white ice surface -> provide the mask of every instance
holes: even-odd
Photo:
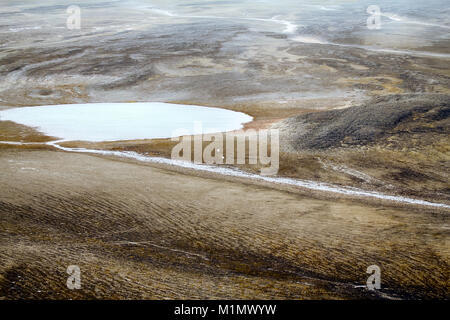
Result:
[[[65,140],[96,141],[110,141],[166,138],[183,135],[194,134],[194,127],[196,122],[201,123],[202,133],[224,132],[243,128],[242,124],[249,122],[253,118],[245,114],[224,109],[185,105],[152,102],[148,103],[109,103],[87,104],[59,105],[17,108],[0,111],[0,120],[8,120],[28,126],[37,128],[40,132]],[[183,133],[179,135],[180,129],[185,129]]]

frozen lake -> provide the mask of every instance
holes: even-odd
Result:
[[[47,135],[70,141],[78,140],[83,141],[113,141],[163,138],[198,133],[205,133],[222,132],[241,129],[243,124],[251,121],[252,117],[243,113],[217,108],[154,102],[147,103],[105,103],[58,105],[17,108],[0,111],[0,121],[8,120],[34,128]],[[201,132],[193,132],[201,125]]]

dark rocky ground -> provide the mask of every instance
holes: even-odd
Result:
[[[285,120],[276,126],[282,129],[283,138],[286,143],[282,143],[283,147],[299,151],[307,149],[320,150],[339,147],[345,145],[358,147],[376,144],[386,144],[388,137],[395,135],[400,139],[404,140],[405,145],[409,144],[408,137],[413,134],[423,135],[424,140],[431,135],[437,140],[441,137],[445,139],[450,131],[450,96],[433,94],[408,94],[406,95],[392,95],[377,97],[361,105],[341,110],[333,110],[296,116]]]
[[[280,128],[282,156],[281,161],[281,172],[291,176],[324,181],[332,181],[337,184],[350,185],[392,193],[407,195],[419,198],[426,198],[449,203],[449,173],[450,169],[449,144],[450,121],[449,116],[449,96],[440,94],[413,94],[377,96],[363,104],[344,109],[312,113],[292,117],[278,123],[273,127]]]

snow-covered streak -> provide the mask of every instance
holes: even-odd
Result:
[[[72,152],[89,153],[133,159],[144,162],[155,163],[177,166],[189,169],[220,174],[223,175],[264,181],[272,183],[296,186],[314,190],[343,194],[351,196],[366,197],[374,198],[410,204],[436,207],[450,209],[450,205],[439,203],[435,203],[423,200],[410,198],[399,196],[395,196],[349,187],[340,187],[329,184],[318,182],[288,178],[263,176],[246,172],[233,168],[199,164],[185,161],[168,159],[159,157],[152,157],[144,156],[135,152],[121,151],[96,150],[81,148],[68,148],[59,145],[62,141],[47,142],[47,144],[64,151]]]
[[[299,35],[291,38],[292,41],[297,42],[309,44],[328,45],[343,47],[353,48],[376,52],[393,54],[400,55],[407,55],[421,57],[426,57],[443,58],[448,59],[450,58],[450,54],[444,53],[439,53],[423,51],[405,50],[381,48],[365,45],[347,44],[340,44],[338,43],[325,41],[316,37],[304,35]]]
[[[296,42],[298,42],[312,44],[333,44],[325,41],[316,37],[310,36],[297,36],[291,39]]]
[[[450,205],[440,203],[436,203],[423,200],[391,195],[349,187],[341,187],[325,183],[281,177],[275,177],[263,176],[242,171],[238,169],[201,164],[197,164],[190,162],[157,157],[150,157],[139,154],[135,152],[122,151],[99,150],[80,148],[72,148],[64,147],[58,144],[64,142],[64,140],[59,140],[45,143],[46,145],[52,146],[58,149],[68,152],[86,153],[120,157],[132,159],[144,162],[162,164],[176,166],[184,168],[230,176],[251,179],[273,183],[300,187],[313,190],[342,194],[352,196],[373,198],[409,204],[427,206],[450,209]],[[29,145],[44,144],[44,143],[28,143],[4,141],[0,141],[0,144],[23,145]]]
[[[148,10],[160,15],[171,17],[180,18],[203,19],[209,19],[232,20],[255,21],[263,22],[272,23],[285,26],[283,33],[289,34],[293,34],[297,30],[299,26],[289,21],[285,20],[279,18],[279,16],[275,16],[269,19],[260,18],[242,17],[229,17],[223,16],[201,15],[182,15],[169,11],[156,8],[148,8]]]
[[[385,12],[387,13],[381,13],[381,17],[382,16],[389,18],[389,19],[394,21],[408,24],[412,24],[426,26],[440,28],[446,29],[450,29],[450,26],[442,24],[433,23],[424,21],[415,20],[392,13],[391,13]]]
[[[293,34],[297,30],[299,26],[289,21],[281,19],[279,19],[279,16],[275,16],[270,19],[254,18],[241,18],[239,19],[253,21],[272,22],[286,26],[282,33]]]
[[[167,10],[164,10],[156,8],[149,8],[149,10],[157,14],[166,16],[171,17],[178,17],[180,16],[176,14]]]

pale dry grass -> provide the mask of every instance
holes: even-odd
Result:
[[[22,125],[16,123],[11,121],[0,121],[0,141],[28,142],[46,142],[54,140],[55,138],[47,136],[43,134],[32,128]]]
[[[401,297],[448,298],[447,276],[449,254],[446,245],[448,234],[444,215],[425,209],[406,209],[364,204],[341,199],[328,200],[232,181],[181,174],[148,166],[71,153],[40,151],[5,151],[0,154],[0,182],[4,188],[0,196],[1,241],[0,294],[5,298],[93,299],[182,298],[266,299],[355,298],[383,297],[352,286],[365,283],[367,265],[378,264],[382,270],[382,294]],[[78,264],[82,271],[82,290],[70,291],[65,288],[66,269],[69,264]]]

